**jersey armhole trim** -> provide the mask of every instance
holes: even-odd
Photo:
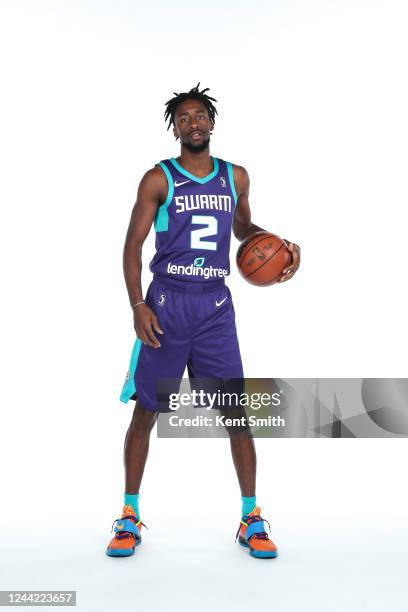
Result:
[[[168,231],[168,225],[169,221],[168,208],[173,198],[174,190],[174,185],[173,178],[168,168],[162,161],[158,164],[163,170],[166,176],[168,184],[168,191],[166,199],[164,203],[160,205],[157,211],[154,224],[156,232]]]
[[[233,174],[233,170],[231,162],[227,161],[226,163],[230,186],[234,198],[235,206],[237,203],[237,195],[235,187]]]

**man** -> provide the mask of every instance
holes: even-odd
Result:
[[[187,365],[190,377],[200,378],[237,379],[244,377],[235,325],[235,315],[230,292],[224,280],[229,273],[229,254],[231,229],[240,242],[256,231],[266,231],[252,223],[248,199],[249,179],[246,169],[209,155],[210,136],[215,124],[215,99],[207,95],[208,88],[199,92],[199,84],[188,92],[178,94],[166,103],[165,119],[173,129],[174,137],[181,142],[180,157],[162,161],[144,175],[138,189],[137,200],[132,213],[124,250],[124,273],[137,336],[132,354],[128,377],[122,390],[121,401],[136,399],[136,405],[126,437],[124,453],[126,478],[123,515],[114,524],[114,535],[106,551],[109,556],[130,556],[141,542],[142,524],[139,511],[139,490],[148,453],[150,433],[158,416],[156,378],[180,379]],[[242,545],[248,547],[251,555],[257,557],[277,557],[276,547],[266,533],[255,495],[256,457],[252,435],[230,435],[231,451],[242,495],[242,518],[237,536]],[[154,276],[144,300],[141,284],[142,246],[154,221],[156,232],[156,253],[149,267]],[[291,265],[285,269],[279,282],[287,281],[295,274],[300,262],[300,251],[297,245],[288,243],[293,259]]]

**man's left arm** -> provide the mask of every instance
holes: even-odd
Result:
[[[245,168],[234,164],[233,167],[233,175],[235,187],[237,195],[237,203],[234,211],[233,224],[233,232],[236,238],[241,242],[256,232],[262,231],[264,232],[268,231],[254,224],[251,219],[251,212],[249,202],[249,197],[250,181],[248,173]],[[284,282],[290,279],[295,273],[299,267],[300,263],[300,247],[296,244],[284,239],[292,256],[292,262],[290,266],[284,269],[281,277],[278,282]]]

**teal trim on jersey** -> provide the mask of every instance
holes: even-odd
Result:
[[[164,203],[159,206],[155,219],[155,223],[154,223],[156,232],[168,231],[169,217],[168,212],[168,208],[173,198],[174,190],[174,186],[173,179],[170,172],[165,164],[161,162],[158,163],[164,171],[168,182],[168,192],[167,197]]]
[[[231,162],[226,162],[228,174],[231,189],[235,202],[235,206],[237,202],[237,195],[234,182],[233,174],[233,170]]]
[[[129,368],[127,375],[127,379],[124,384],[120,397],[120,401],[126,403],[129,401],[136,391],[136,387],[134,379],[135,374],[140,353],[142,342],[138,337],[134,344],[131,356]]]
[[[210,174],[203,178],[197,177],[185,169],[180,165],[178,163],[175,158],[171,158],[170,161],[178,171],[188,178],[192,180],[201,184],[204,184],[213,179],[217,175],[219,168],[219,163],[217,158],[211,156],[214,166],[213,170]]]

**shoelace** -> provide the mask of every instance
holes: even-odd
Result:
[[[112,524],[111,531],[112,533],[114,524],[118,521],[122,521],[126,519],[130,519],[134,522],[136,526],[141,525],[148,529],[148,527],[140,520],[137,521],[134,515],[127,515],[119,519],[116,519]],[[128,537],[130,536],[136,539],[136,534],[133,533],[128,531],[119,532],[115,532],[115,538],[119,539],[123,539]]]
[[[237,541],[240,530],[242,524],[248,527],[252,523],[263,521],[268,524],[269,531],[271,531],[270,525],[268,520],[264,519],[259,515],[252,515],[247,518],[247,522],[241,519],[236,535],[235,542]],[[255,533],[251,537],[258,539],[267,540],[269,539],[268,534],[264,531],[265,532]]]

